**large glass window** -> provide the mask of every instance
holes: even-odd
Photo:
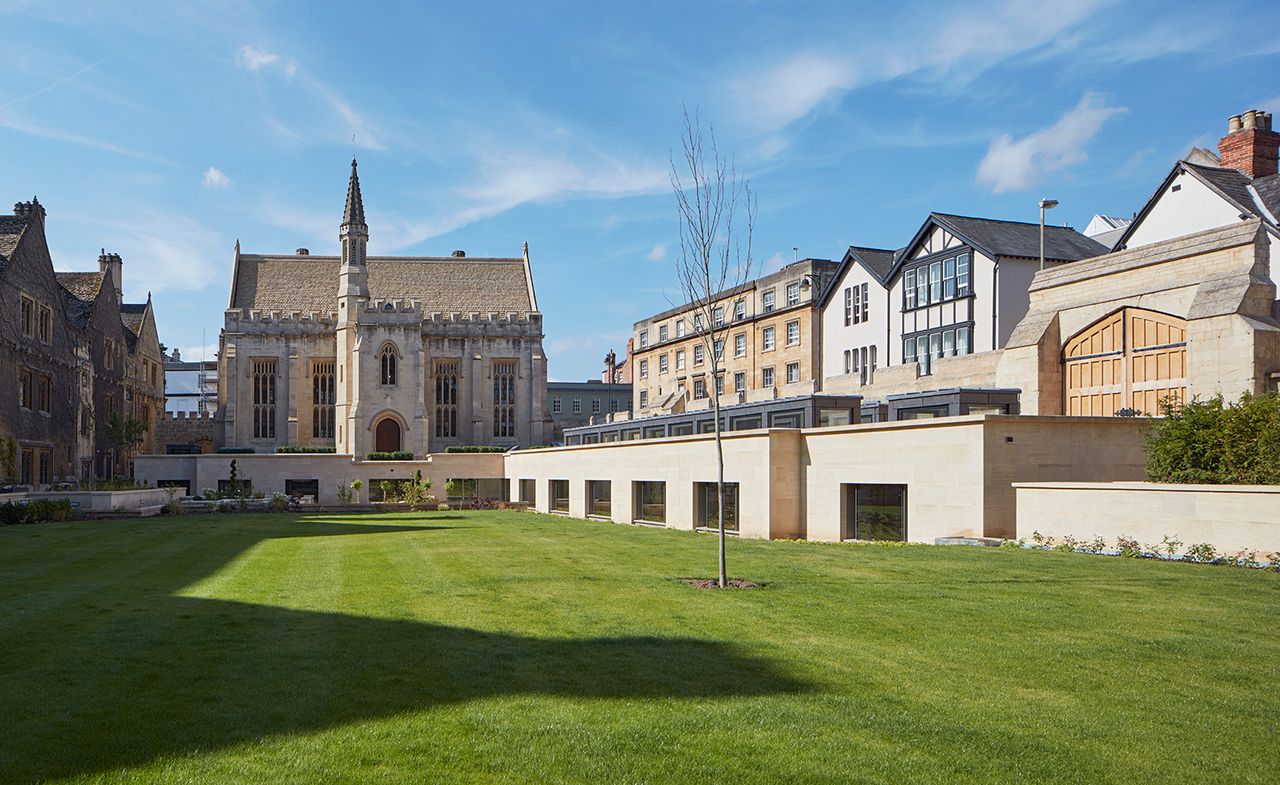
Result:
[[[519,501],[524,502],[532,506],[536,504],[536,488],[537,484],[536,480],[530,479],[520,479],[518,485]]]
[[[907,537],[906,486],[893,484],[846,484],[844,488],[846,496],[844,531],[844,539],[905,541]]]
[[[335,376],[335,361],[328,360],[312,362],[312,438],[334,438]]]
[[[588,506],[588,515],[595,517],[611,518],[611,481],[592,480],[587,482]]]
[[[719,498],[717,482],[695,483],[695,523],[697,528],[719,530]],[[738,482],[724,482],[723,486],[724,506],[724,524],[726,531],[737,532],[739,527],[738,516]]]
[[[436,362],[434,367],[435,417],[435,436],[443,438],[457,436],[458,380],[459,362],[455,360],[445,360]]]
[[[492,367],[493,383],[493,436],[499,438],[510,438],[515,437],[517,360],[495,360]]]
[[[397,356],[395,347],[387,343],[381,351],[381,375],[380,379],[382,385],[393,386],[397,384]]]
[[[665,482],[657,481],[638,481],[633,484],[634,512],[634,519],[639,522],[660,523],[665,523],[665,509],[666,505]]]
[[[565,513],[569,512],[569,480],[550,480],[549,485],[550,507],[551,511],[556,512]]]
[[[253,398],[253,428],[254,438],[275,438],[276,430],[275,424],[276,402],[276,373],[277,361],[273,359],[258,359],[252,361],[251,366]]]

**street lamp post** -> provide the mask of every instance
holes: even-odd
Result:
[[[1045,261],[1044,238],[1045,234],[1045,216],[1046,210],[1054,208],[1059,204],[1057,200],[1051,199],[1041,199],[1039,204],[1040,210],[1040,270],[1044,271]]]

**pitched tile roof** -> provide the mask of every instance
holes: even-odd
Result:
[[[874,275],[883,282],[890,272],[899,251],[850,246],[848,253],[859,261]]]
[[[1237,208],[1251,214],[1256,214],[1257,208],[1249,188],[1252,178],[1235,169],[1209,166],[1183,162],[1183,165],[1227,199]]]
[[[16,248],[28,223],[27,216],[0,215],[0,270],[4,269],[5,264]]]
[[[934,217],[958,234],[987,251],[1002,256],[1038,258],[1040,253],[1040,227],[1038,223],[1019,222],[936,213],[932,213]],[[1045,258],[1057,261],[1074,261],[1099,255],[1109,251],[1106,247],[1069,227],[1045,225]]]
[[[69,318],[76,326],[82,328],[88,325],[97,296],[105,279],[105,275],[100,272],[59,272],[54,274],[58,283],[63,290],[66,310]]]
[[[147,303],[125,303],[120,306],[121,319],[125,327],[135,336],[139,336],[144,322],[147,308]]]
[[[368,257],[367,265],[371,299],[420,301],[425,313],[516,313],[526,315],[534,310],[530,295],[531,288],[523,258],[421,257]],[[331,256],[287,256],[240,254],[230,307],[245,309],[332,313],[336,311],[340,258]]]
[[[1276,222],[1280,222],[1280,174],[1254,179],[1252,186],[1263,204],[1271,214],[1271,218]]]

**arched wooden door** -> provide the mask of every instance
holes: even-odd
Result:
[[[1167,397],[1179,402],[1186,399],[1186,321],[1177,317],[1137,308],[1125,307],[1090,325],[1068,341],[1064,349],[1064,414],[1081,416],[1111,416],[1121,409],[1129,409],[1144,414],[1159,414],[1160,402]]]
[[[390,417],[385,417],[375,425],[375,450],[379,452],[397,452],[401,450],[401,429],[399,423]]]

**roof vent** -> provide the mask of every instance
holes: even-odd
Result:
[[[303,247],[299,247],[301,248],[296,249],[296,255],[301,256],[309,256],[309,249]]]
[[[452,256],[456,258],[465,258],[465,251],[461,250],[456,250],[452,252]]]

